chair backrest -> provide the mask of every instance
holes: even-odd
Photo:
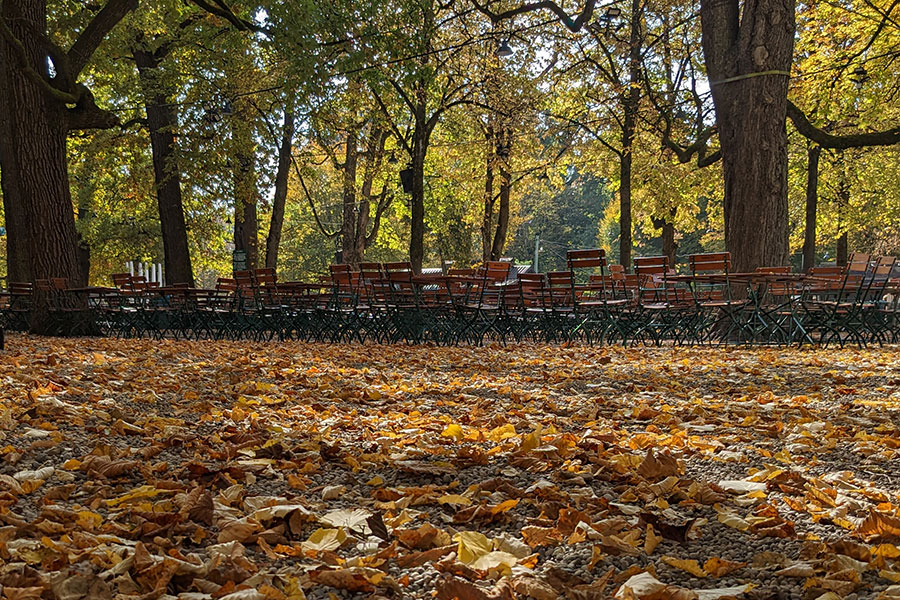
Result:
[[[569,270],[574,271],[578,269],[593,269],[600,268],[601,274],[605,274],[605,270],[608,265],[605,252],[602,248],[588,249],[568,250],[566,254],[567,263]]]
[[[261,268],[253,271],[252,275],[257,285],[272,286],[277,283],[277,276],[275,268]]]
[[[333,264],[329,266],[331,281],[335,287],[343,291],[348,291],[352,290],[353,282],[351,266],[348,264]]]
[[[63,277],[55,277],[50,279],[51,284],[54,290],[65,290],[69,288],[68,279]]]
[[[840,279],[843,275],[846,267],[834,265],[825,265],[821,266],[815,266],[810,268],[807,275],[819,278],[832,279]]]
[[[131,288],[132,275],[129,273],[112,273],[111,277],[114,286],[121,289],[125,289],[130,290]]]
[[[871,254],[866,253],[852,252],[849,257],[847,267],[848,272],[853,273],[867,273],[869,269],[872,258]]]
[[[879,280],[889,279],[894,268],[899,259],[893,256],[879,256],[875,262],[872,270],[872,274],[875,279]]]
[[[661,256],[640,257],[633,259],[634,267],[636,274],[642,277],[656,275],[667,275],[669,271],[669,262],[667,256],[663,255]]]
[[[527,307],[543,306],[544,302],[544,294],[546,282],[545,274],[539,273],[520,273],[518,277],[520,294],[521,294],[522,304]]]
[[[729,251],[719,253],[707,253],[690,255],[688,258],[689,266],[692,274],[701,273],[728,273],[731,268],[731,260]]]
[[[220,292],[227,292],[232,293],[237,290],[237,283],[235,279],[223,278],[217,278],[216,286],[216,290]]]
[[[383,272],[381,263],[375,262],[361,262],[359,265],[361,279],[365,282],[369,282],[380,278]]]
[[[238,294],[245,299],[253,298],[254,293],[253,290],[253,280],[251,272],[248,270],[240,270],[234,272],[234,278],[236,285]]]
[[[21,296],[30,295],[33,291],[34,287],[31,282],[9,282],[9,290],[12,295],[17,295]]]
[[[574,274],[570,271],[556,271],[547,273],[547,278],[548,286],[554,305],[558,307],[573,306],[575,302],[575,287]]]
[[[447,270],[447,276],[466,277],[474,277],[478,270],[471,268],[451,268]]]
[[[148,289],[148,284],[145,276],[140,276],[136,275],[131,278],[131,286],[134,291],[144,291]]]
[[[504,261],[487,261],[482,268],[482,274],[485,279],[494,282],[501,282],[506,280],[509,276],[510,271],[512,267],[512,263]]]
[[[383,264],[383,268],[386,273],[408,272],[412,273],[412,267],[410,262],[406,261],[402,261],[398,262],[388,262]]]
[[[770,267],[757,267],[754,271],[758,273],[773,274],[787,274],[791,272],[791,266],[774,266]]]

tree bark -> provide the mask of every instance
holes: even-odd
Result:
[[[32,32],[47,32],[46,7],[42,0],[22,0],[15,3],[4,3],[2,16],[12,33],[24,45],[26,65],[13,66],[19,61],[8,41],[3,43],[4,81],[0,82],[5,91],[6,101],[2,109],[6,114],[10,136],[4,143],[3,171],[11,166],[5,185],[10,185],[12,196],[7,200],[4,186],[4,200],[21,206],[21,213],[13,212],[14,239],[22,234],[15,242],[14,254],[24,239],[28,263],[28,274],[32,280],[64,276],[73,285],[84,285],[76,256],[77,238],[67,167],[66,143],[68,120],[65,103],[50,94],[38,82],[26,75],[26,69],[41,74],[46,74],[46,52],[37,36]],[[35,328],[39,331],[42,325],[36,321]],[[22,257],[15,256],[17,264]]]
[[[844,230],[837,240],[836,249],[836,263],[840,266],[845,266],[848,262],[848,233]]]
[[[161,59],[153,53],[137,48],[133,53],[143,91],[150,139],[156,191],[164,254],[164,270],[166,282],[172,284],[184,283],[193,286],[194,282],[183,205],[180,170],[178,162],[175,132],[178,125],[177,107],[169,101],[175,95],[166,87],[160,71]]]
[[[387,186],[383,186],[380,194],[377,199],[374,217],[371,212],[372,202],[376,200],[373,190],[375,179],[384,158],[384,148],[390,132],[373,124],[370,130],[362,185],[356,223],[356,245],[355,254],[362,260],[368,247],[376,240],[384,211],[390,203]]]
[[[838,152],[839,178],[837,196],[839,236],[837,240],[836,249],[836,263],[841,266],[847,265],[848,260],[848,233],[846,229],[846,212],[849,207],[851,194],[851,185],[847,167],[843,152]]]
[[[663,224],[661,237],[663,254],[668,257],[669,263],[671,265],[675,265],[677,248],[678,246],[675,240],[675,231],[674,224],[670,221],[666,220]]]
[[[722,156],[725,186],[724,209],[726,246],[732,255],[734,271],[751,271],[757,267],[786,264],[788,258],[787,143],[786,127],[787,93],[795,30],[794,0],[748,0],[740,6],[738,0],[701,0],[702,43],[715,109]]]
[[[23,198],[18,178],[17,162],[12,142],[14,138],[13,117],[7,108],[10,104],[9,90],[9,62],[10,56],[4,39],[0,38],[0,80],[3,84],[0,88],[0,183],[3,193],[3,203],[7,241],[7,282],[20,282],[31,281],[28,253],[28,246],[25,228]]]
[[[485,132],[486,142],[485,169],[485,180],[483,194],[483,214],[481,230],[482,242],[482,258],[483,262],[491,261],[493,224],[494,196],[494,166],[495,146],[493,128],[489,125]]]
[[[626,272],[631,272],[632,263],[632,199],[631,186],[633,155],[633,147],[636,134],[636,123],[641,95],[640,79],[641,75],[641,0],[632,0],[630,21],[628,87],[622,98],[623,113],[622,130],[622,151],[620,157],[620,186],[619,190],[620,210],[620,262],[625,268]]]
[[[806,194],[806,208],[803,253],[803,268],[804,272],[815,266],[816,258],[816,236],[818,193],[818,182],[819,164],[821,153],[821,146],[812,143],[808,148],[808,164]]]
[[[89,244],[83,237],[79,231],[76,231],[78,244],[77,251],[77,257],[81,280],[86,282],[90,282],[91,257],[91,249]],[[90,211],[88,208],[79,206],[77,215],[78,217],[78,222],[88,219]]]
[[[428,125],[426,117],[426,96],[424,86],[420,83],[416,93],[415,127],[413,133],[412,148],[410,168],[412,169],[412,192],[410,196],[410,210],[411,214],[410,231],[409,256],[413,271],[417,274],[421,273],[424,257],[424,203],[425,197],[424,168],[429,137]]]
[[[291,163],[292,143],[296,118],[291,110],[285,112],[282,138],[279,150],[279,156],[276,174],[272,213],[266,245],[266,257],[265,264],[267,268],[277,269],[278,252],[282,233],[288,185],[288,177]]]
[[[619,189],[620,211],[620,250],[619,263],[625,267],[626,272],[630,272],[632,267],[632,199],[631,188],[632,156],[631,149],[627,148],[620,157],[620,185]]]
[[[258,224],[257,215],[258,193],[255,152],[255,144],[248,107],[236,106],[232,122],[233,148],[234,216],[234,249],[246,251],[247,267],[251,271],[257,268],[258,252]]]
[[[510,162],[510,156],[512,140],[511,132],[504,128],[498,137],[497,155],[499,160],[498,165],[500,180],[499,200],[497,222],[491,252],[491,260],[497,261],[502,258],[508,231],[510,208],[510,200],[512,181]]]
[[[356,184],[358,165],[358,131],[351,129],[347,134],[344,161],[342,167],[343,178],[342,203],[342,227],[341,232],[342,262],[352,265],[358,265],[361,259],[357,254],[356,234],[357,196]]]

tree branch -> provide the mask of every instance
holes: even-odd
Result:
[[[137,8],[138,0],[109,0],[105,6],[100,10],[82,32],[67,53],[67,59],[69,72],[68,76],[74,81],[85,67],[96,50],[112,29],[130,12]]]
[[[261,33],[267,36],[271,37],[272,33],[269,29],[258,25],[248,20],[241,18],[234,13],[229,6],[220,0],[213,0],[213,5],[205,0],[190,0],[197,6],[209,13],[224,19],[230,23],[238,30],[243,31],[251,31],[257,33]]]
[[[833,135],[813,125],[802,111],[789,100],[787,106],[787,114],[797,130],[800,134],[824,148],[837,149],[842,149],[877,146],[888,146],[900,143],[900,127],[879,132],[863,133],[857,133],[846,135]]]
[[[299,181],[310,206],[316,223],[321,232],[327,237],[332,239],[337,237],[341,232],[340,230],[333,232],[328,232],[321,220],[315,207],[315,203],[306,185],[301,172],[293,157],[291,160]]]
[[[109,129],[120,125],[120,120],[114,113],[100,108],[95,102],[93,95],[87,87],[82,84],[77,84],[78,93],[78,100],[75,106],[67,110],[67,122],[68,130]]]
[[[544,0],[537,2],[527,2],[515,8],[498,13],[494,13],[486,5],[482,5],[478,0],[472,0],[476,9],[486,15],[494,24],[521,14],[542,10],[547,10],[554,14],[563,25],[572,32],[577,32],[591,19],[597,0],[587,0],[583,9],[574,19],[561,7],[552,0]]]

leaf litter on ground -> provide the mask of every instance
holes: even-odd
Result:
[[[344,597],[654,599],[900,597],[900,499],[896,471],[900,449],[900,356],[895,349],[837,350],[694,348],[596,348],[531,344],[466,348],[41,338],[13,336],[0,362],[0,589],[4,598],[286,599]]]

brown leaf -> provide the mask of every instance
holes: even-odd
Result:
[[[747,562],[737,562],[724,559],[717,557],[711,557],[703,564],[703,570],[711,576],[715,578],[721,577],[746,566]]]
[[[663,538],[678,542],[683,544],[686,543],[691,529],[696,521],[696,519],[691,519],[681,525],[673,525],[664,521],[661,517],[652,513],[644,511],[640,513],[641,519],[650,524],[656,529]]]
[[[83,460],[80,469],[90,474],[106,478],[114,478],[129,472],[139,467],[140,462],[135,460],[112,460],[108,456],[96,455],[90,455]]]
[[[521,534],[525,542],[532,548],[534,548],[545,545],[557,545],[562,541],[559,533],[557,529],[553,527],[547,527],[527,526],[521,529]]]
[[[681,470],[678,460],[666,453],[654,453],[653,449],[650,449],[637,470],[637,473],[649,481],[657,481],[672,476],[677,476]]]
[[[501,580],[494,588],[487,591],[473,584],[459,578],[445,575],[438,582],[436,586],[436,600],[515,600],[515,595],[507,580]]]
[[[385,541],[389,541],[391,537],[383,520],[382,513],[375,513],[367,518],[366,522],[372,534],[373,535]]]
[[[214,511],[213,500],[211,493],[203,488],[198,486],[189,492],[181,509],[180,513],[186,516],[193,521],[211,526],[213,522],[213,515]]]
[[[869,514],[853,533],[855,535],[868,541],[875,540],[894,543],[900,541],[900,518],[891,516],[871,508]]]
[[[514,591],[518,594],[539,600],[557,600],[559,594],[549,584],[535,577],[528,575],[523,575],[512,578],[510,582]]]
[[[397,564],[402,568],[411,568],[420,566],[430,562],[436,561],[453,552],[457,547],[456,543],[419,552],[403,555],[396,558]]]

